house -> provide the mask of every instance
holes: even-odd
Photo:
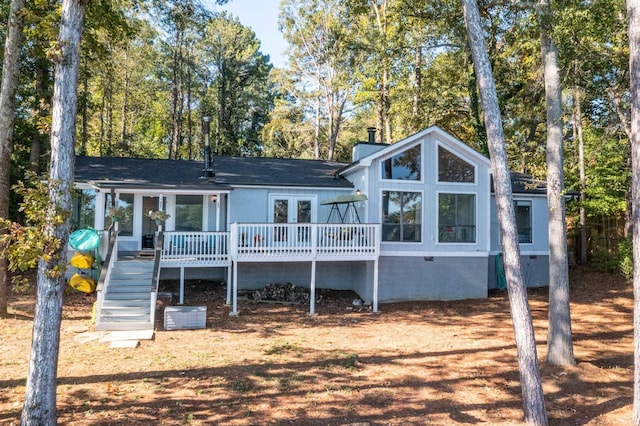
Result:
[[[94,157],[77,157],[75,166],[76,204],[74,215],[76,228],[92,227],[104,233],[100,253],[107,265],[98,288],[99,306],[109,292],[105,290],[115,278],[118,260],[128,253],[152,252],[157,243],[157,278],[180,278],[182,302],[185,277],[205,277],[227,281],[227,301],[237,315],[237,290],[260,288],[271,282],[288,282],[311,288],[310,313],[314,313],[315,288],[348,289],[356,292],[377,311],[379,302],[407,300],[450,300],[487,297],[489,289],[497,287],[496,257],[500,252],[496,209],[491,189],[490,160],[435,125],[394,144],[361,143],[353,148],[353,162],[349,164],[310,160],[237,157],[215,157],[210,168],[196,161]],[[544,187],[524,175],[513,174],[514,199],[526,282],[529,286],[547,285],[548,265],[547,205]],[[123,206],[128,213],[113,224],[118,231],[110,257],[106,231],[113,223],[107,213],[110,205]],[[157,225],[145,212],[162,209],[172,216],[165,222]]]

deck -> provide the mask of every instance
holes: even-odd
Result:
[[[187,232],[169,231],[164,233],[164,242],[161,254],[161,267],[222,267],[231,265],[231,261],[240,262],[281,262],[304,261],[344,261],[375,260],[379,256],[380,242],[380,228],[378,224],[297,224],[233,223],[230,232]]]

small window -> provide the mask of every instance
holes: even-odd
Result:
[[[382,223],[383,241],[414,242],[421,242],[421,235],[422,197],[421,193],[413,192],[383,191],[382,196]]]
[[[532,219],[531,210],[531,201],[516,200],[515,203],[515,209],[516,223],[518,234],[518,239],[519,243],[532,243],[532,230],[531,217]]]
[[[390,158],[385,160],[381,164],[381,173],[382,179],[401,180],[410,180],[419,181],[421,178],[421,145],[416,145],[416,146]]]
[[[176,205],[175,209],[176,213],[175,222],[175,231],[202,231],[203,227],[203,197],[200,195],[176,195]]]
[[[476,241],[475,208],[475,194],[440,193],[438,199],[438,204],[439,218],[438,220],[439,232],[438,242],[442,243],[473,243]]]
[[[438,180],[441,182],[468,183],[475,183],[475,167],[457,156],[440,146],[438,148]]]

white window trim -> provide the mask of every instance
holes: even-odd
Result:
[[[439,142],[435,144],[435,150],[434,157],[435,161],[434,174],[434,183],[441,185],[453,185],[457,186],[466,187],[478,185],[478,181],[479,164],[468,157],[461,154],[445,144]],[[441,146],[444,149],[463,160],[469,164],[474,167],[474,182],[457,182],[439,181],[439,158],[438,151]]]
[[[425,147],[422,140],[412,145],[407,146],[402,149],[389,154],[383,157],[380,157],[377,167],[378,179],[381,182],[388,183],[415,184],[424,183],[425,179]],[[384,162],[389,159],[415,147],[416,146],[420,146],[421,151],[420,156],[420,165],[421,171],[419,180],[388,179],[385,179],[382,175],[381,167]]]
[[[526,243],[522,243],[518,241],[519,246],[533,246],[535,241],[534,222],[533,218],[535,217],[533,213],[534,209],[534,205],[533,200],[524,198],[513,198],[514,205],[514,209],[515,208],[516,203],[520,201],[529,203],[530,208],[529,217],[531,229],[531,241]],[[517,222],[516,225],[517,228]]]
[[[465,191],[443,190],[436,191],[435,205],[436,209],[435,211],[436,215],[435,240],[435,245],[440,246],[456,247],[473,246],[478,245],[479,235],[479,212],[478,205],[479,195],[477,191]],[[475,195],[475,242],[439,242],[439,198],[440,194],[460,194]]]
[[[406,193],[410,192],[415,193],[419,193],[421,197],[420,237],[420,241],[384,241],[381,234],[380,243],[385,245],[400,244],[408,244],[413,245],[420,244],[424,244],[426,236],[425,233],[425,191],[423,190],[404,188],[381,188],[379,195],[378,222],[383,226],[382,202],[383,192],[402,192]]]
[[[307,194],[269,194],[268,201],[269,204],[268,209],[268,223],[273,223],[274,213],[274,200],[286,199],[289,203],[289,210],[288,214],[291,214],[292,209],[294,213],[297,209],[295,208],[297,201],[304,200],[311,201],[311,223],[317,223],[317,195]],[[297,218],[293,217],[289,217],[289,223],[297,223]],[[290,221],[293,218],[295,221]]]

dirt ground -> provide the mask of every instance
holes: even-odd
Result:
[[[202,330],[162,331],[162,315],[153,341],[143,341],[135,349],[113,349],[97,340],[86,341],[93,329],[90,318],[95,295],[66,293],[61,338],[57,407],[60,425],[392,425],[521,424],[522,413],[519,377],[507,296],[505,292],[494,292],[486,300],[381,304],[379,315],[352,309],[353,293],[328,291],[315,316],[308,316],[308,306],[241,302],[239,317],[230,317],[223,286],[209,283],[188,282],[186,304],[207,306],[207,328]],[[619,276],[575,269],[571,278],[573,331],[576,366],[562,369],[546,365],[547,289],[536,289],[529,292],[547,407],[550,425],[630,425],[633,371],[632,287]],[[0,319],[0,424],[18,424],[25,388],[33,313],[32,296],[13,296],[10,301],[10,319]]]

